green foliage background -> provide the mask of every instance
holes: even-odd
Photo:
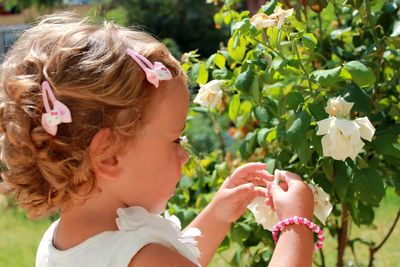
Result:
[[[193,107],[190,113],[187,132],[193,151],[199,152],[201,145],[192,119],[201,116],[213,127],[219,146],[193,157],[187,165],[177,195],[168,207],[187,223],[210,201],[214,192],[233,169],[241,163],[252,160],[267,162],[271,172],[276,168],[285,169],[301,174],[305,181],[317,183],[330,195],[334,208],[324,231],[337,240],[337,266],[344,266],[343,259],[346,247],[354,248],[358,243],[366,246],[373,252],[363,263],[372,266],[375,254],[381,247],[360,236],[349,238],[348,232],[351,226],[374,225],[375,211],[389,188],[400,194],[399,161],[400,153],[399,54],[399,1],[332,1],[271,1],[262,6],[260,11],[271,15],[276,5],[282,5],[284,9],[295,8],[295,15],[289,18],[282,29],[271,28],[259,30],[250,24],[250,12],[236,10],[236,1],[221,1],[220,9],[214,17],[214,22],[230,28],[231,36],[222,48],[204,60],[192,53],[182,64],[193,84],[203,84],[213,79],[225,80],[223,105],[211,112],[201,107]],[[321,136],[316,135],[316,122],[329,116],[324,110],[328,99],[335,96],[343,96],[347,101],[355,103],[351,113],[351,118],[367,116],[377,130],[373,142],[366,142],[364,149],[355,160],[338,161],[322,156]],[[251,215],[247,214],[233,226],[229,235],[220,247],[221,251],[233,246],[237,248],[230,262],[234,266],[267,266],[274,246],[270,234],[255,223]],[[316,265],[325,266],[323,251],[315,260]],[[386,234],[393,223],[388,221]],[[209,140],[208,136],[200,140]]]

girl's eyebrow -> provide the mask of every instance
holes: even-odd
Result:
[[[183,127],[183,128],[176,130],[176,132],[183,132],[184,131],[186,127],[186,122],[184,126]]]

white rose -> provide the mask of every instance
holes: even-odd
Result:
[[[281,7],[277,6],[274,11],[274,15],[273,13],[272,16],[275,16],[277,21],[277,29],[280,29],[283,25],[287,17],[292,16],[293,14],[294,9],[292,8],[287,10],[283,10]]]
[[[354,104],[353,102],[347,102],[343,97],[339,96],[340,97],[335,97],[328,100],[327,106],[324,110],[331,116],[335,116],[341,118],[349,118],[350,112]]]
[[[276,19],[269,16],[263,13],[258,13],[251,17],[250,22],[250,23],[258,29],[267,28],[276,25]]]
[[[344,161],[348,156],[354,161],[356,157],[361,151],[365,144],[361,139],[362,138],[371,141],[375,131],[375,129],[372,125],[367,117],[360,118],[352,121],[351,120],[339,119],[335,117],[331,117],[317,122],[319,127],[316,135],[324,135],[321,141],[322,142],[323,154],[324,157],[331,157],[335,159]]]
[[[314,199],[314,214],[324,225],[325,223],[327,218],[331,212],[333,207],[331,203],[330,204],[330,199],[329,195],[325,192],[324,192],[322,188],[314,184],[308,184],[308,185],[311,189],[313,191]]]
[[[224,82],[220,80],[213,80],[208,83],[203,85],[200,85],[200,89],[198,93],[193,102],[198,104],[209,109],[210,111],[214,109],[216,106],[220,104],[222,99],[223,93],[221,89],[221,84]]]
[[[277,213],[269,206],[265,204],[265,198],[261,197],[256,197],[248,206],[248,208],[253,214],[257,223],[262,225],[264,229],[266,229],[272,231],[274,225],[279,222],[278,218]]]
[[[268,28],[274,26],[278,29],[280,29],[283,25],[287,17],[291,16],[292,15],[294,10],[292,9],[284,10],[280,7],[278,5],[275,9],[273,14],[269,15],[269,16],[263,13],[260,13],[256,14],[250,19],[250,23],[258,29],[264,28]]]

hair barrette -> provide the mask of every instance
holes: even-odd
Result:
[[[157,89],[159,85],[159,81],[164,80],[168,80],[172,79],[172,75],[168,68],[162,63],[157,61],[153,64],[145,57],[136,52],[131,49],[127,48],[129,49],[126,49],[127,54],[133,58],[138,65],[142,68],[146,75],[147,80],[151,83],[152,83]]]
[[[58,125],[62,123],[68,123],[72,122],[71,115],[69,108],[65,105],[56,99],[50,86],[48,82],[44,81],[42,84],[42,93],[43,101],[46,112],[42,114],[42,125],[45,130],[51,135],[55,136],[57,132]],[[48,97],[49,97],[54,109],[51,109],[49,104]]]

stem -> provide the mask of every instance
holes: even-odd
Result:
[[[319,43],[321,44],[323,39],[322,32],[322,21],[321,12],[318,12],[317,15],[318,20],[319,32]]]
[[[396,225],[399,220],[400,216],[400,208],[397,213],[396,217],[393,223],[388,232],[384,238],[379,245],[370,248],[370,252],[369,261],[368,267],[372,267],[373,266],[374,256],[377,251],[383,246],[393,232]]]
[[[224,159],[226,154],[225,147],[225,142],[223,137],[222,134],[221,128],[218,123],[213,113],[210,113],[210,116],[214,126],[214,129],[219,139],[220,143],[220,147],[222,154],[222,158]]]
[[[319,249],[321,260],[321,267],[326,267],[325,260],[325,258],[324,253],[322,248]]]
[[[293,40],[293,47],[296,53],[300,66],[300,67],[303,71],[307,78],[310,91],[312,93],[313,97],[315,97],[315,93],[312,88],[312,84],[308,73],[302,63],[299,52],[297,48],[297,45],[296,40]]]
[[[285,56],[278,51],[273,48],[271,48],[273,47],[268,44],[270,43],[266,44],[264,43],[259,41],[259,40],[253,37],[251,37],[249,38],[256,42],[269,49],[273,52],[280,56],[282,59],[286,59]]]
[[[345,249],[347,244],[348,232],[348,228],[349,212],[347,206],[344,204],[342,204],[342,223],[341,227],[338,232],[338,252],[337,263],[337,267],[343,267],[344,265],[344,261],[343,261]]]

